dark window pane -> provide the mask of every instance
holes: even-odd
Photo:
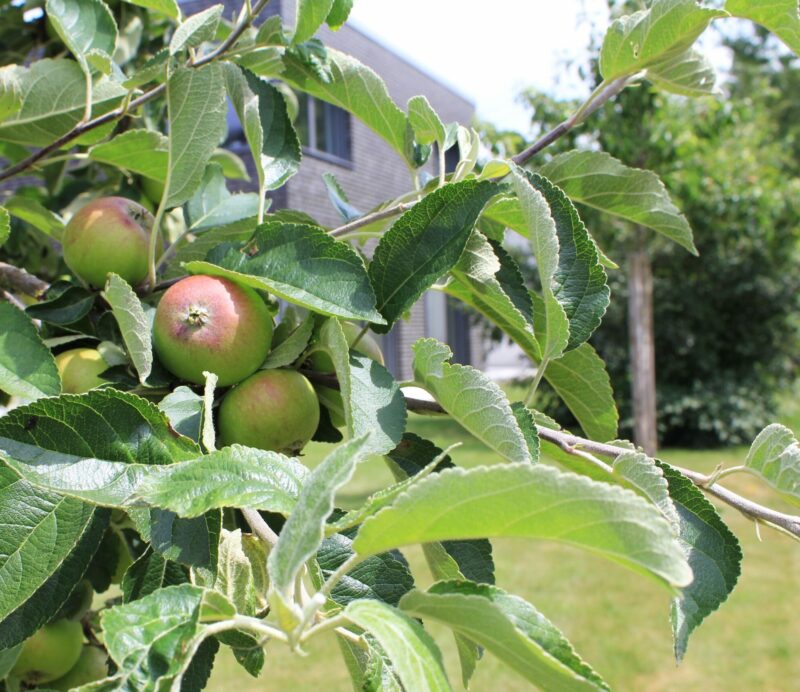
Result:
[[[459,150],[457,145],[454,145],[445,151],[445,170],[448,174],[454,172],[459,161]]]

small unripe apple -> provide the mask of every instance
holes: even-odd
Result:
[[[47,684],[48,688],[65,692],[108,677],[107,654],[100,647],[87,644],[83,646],[79,659],[73,667],[62,677]]]
[[[117,564],[111,577],[111,584],[121,584],[123,578],[127,570],[133,563],[133,558],[125,540],[117,534],[118,552]]]
[[[107,382],[99,377],[109,366],[97,350],[89,348],[77,348],[62,352],[55,357],[56,365],[61,377],[63,393],[69,393],[78,394],[87,392]]]
[[[377,342],[368,332],[359,337],[363,330],[361,327],[351,322],[342,322],[341,326],[348,345],[353,350],[372,359],[383,365],[384,361],[382,352]],[[323,351],[315,351],[309,359],[312,370],[323,373],[333,373],[335,369],[329,354]]]
[[[95,200],[82,207],[70,220],[65,229],[63,241],[63,250],[65,262],[76,275],[95,287],[104,287],[108,272],[116,273],[134,287],[142,282],[148,274],[148,246],[154,218],[143,206],[131,200],[119,197],[108,197]]]
[[[166,291],[158,305],[153,330],[155,350],[164,366],[179,378],[198,384],[204,383],[203,371],[214,372],[218,377],[218,386],[227,386],[239,382],[256,371],[266,358],[271,344],[273,329],[272,317],[263,301],[254,290],[220,277],[196,275],[181,280]]]
[[[311,383],[301,374],[294,370],[284,369],[272,369],[258,372],[235,387],[225,396],[219,410],[219,424],[220,438],[223,445],[239,444],[292,455],[298,453],[313,436],[319,423],[319,403]]]
[[[24,642],[18,658],[10,672],[10,676],[32,685],[48,683],[65,675],[77,662],[81,653],[83,638],[82,626],[79,622],[62,619],[46,625]]]

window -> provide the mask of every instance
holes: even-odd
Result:
[[[319,154],[338,162],[344,161],[348,162],[352,161],[350,122],[349,113],[342,109],[304,94],[299,94],[299,100],[298,116],[295,124],[301,144],[310,152],[314,154]]]

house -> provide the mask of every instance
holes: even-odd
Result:
[[[356,209],[367,211],[383,201],[403,194],[414,188],[407,166],[391,148],[365,125],[341,109],[309,97],[303,97],[296,125],[303,146],[304,158],[299,172],[273,196],[272,208],[302,209],[323,225],[334,227],[343,222],[330,202],[321,174],[332,172]],[[377,72],[385,82],[393,99],[402,107],[415,95],[424,94],[444,121],[469,124],[474,114],[474,104],[422,70],[352,26],[346,25],[334,33],[325,26],[318,35],[326,45],[350,54]],[[388,367],[399,380],[411,379],[411,347],[416,340],[426,335],[448,343],[454,351],[454,361],[482,367],[484,363],[484,344],[480,328],[470,325],[469,314],[451,304],[444,294],[431,291],[412,309],[408,319],[398,322],[390,333],[380,338]],[[295,0],[271,0],[265,10],[265,16],[280,15],[286,27],[294,26]],[[180,3],[186,14],[192,14],[216,3],[212,0],[194,0]],[[234,133],[227,145],[247,162],[249,155],[245,142]],[[225,17],[233,17],[241,5],[240,0],[225,0]],[[454,166],[457,156],[456,149],[448,151],[447,159]],[[426,168],[431,175],[437,171],[431,161]],[[237,127],[234,112],[232,130]]]

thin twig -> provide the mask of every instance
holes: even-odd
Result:
[[[585,103],[569,118],[548,132],[526,149],[510,159],[516,164],[522,166],[534,156],[553,143],[576,126],[584,122],[586,118],[608,101],[619,93],[629,84],[637,79],[638,75],[626,76],[613,81],[604,87],[595,91]]]
[[[76,124],[73,128],[53,142],[14,165],[7,168],[0,172],[0,181],[10,178],[26,170],[53,152],[86,133],[101,126],[114,121],[161,95],[166,90],[166,84],[161,84],[146,92],[140,96],[105,114],[90,120]],[[230,35],[212,52],[188,66],[195,69],[209,63],[218,58],[229,49],[253,21],[261,10],[267,4],[268,0],[259,0],[245,20],[234,28]]]
[[[241,512],[246,521],[256,536],[270,545],[274,546],[277,542],[279,537],[272,529],[263,518],[258,511],[251,509],[242,509]]]
[[[338,237],[346,234],[356,229],[377,221],[399,215],[411,209],[415,205],[407,203],[401,203],[394,206],[371,213],[354,220],[331,231],[330,235],[334,237]]]
[[[48,283],[36,276],[27,272],[25,270],[4,262],[0,262],[0,287],[4,288],[16,293],[21,293],[38,299],[42,297],[49,287]]]

